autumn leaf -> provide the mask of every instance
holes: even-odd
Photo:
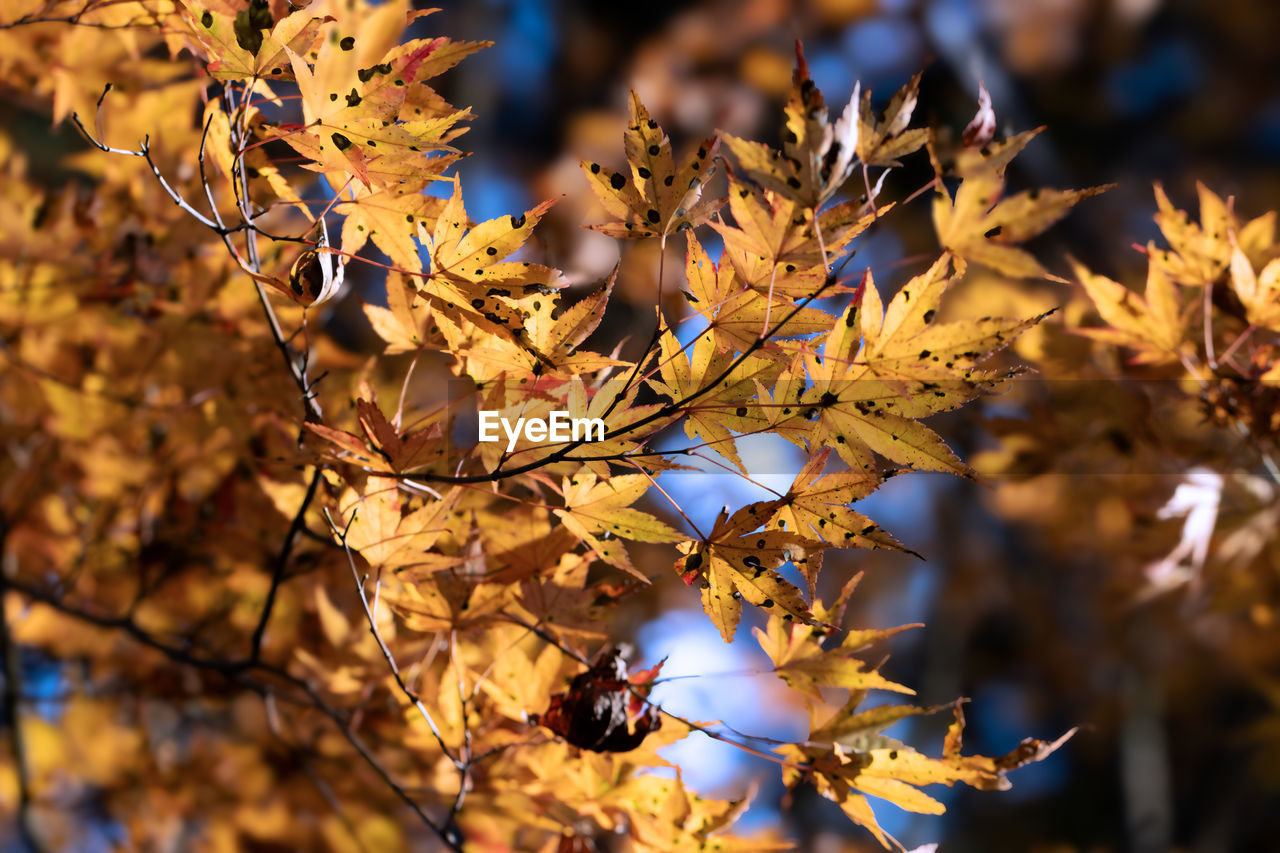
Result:
[[[1157,183],[1154,188],[1158,209],[1155,220],[1170,247],[1167,251],[1158,249],[1153,241],[1148,247],[1148,254],[1168,277],[1179,284],[1194,286],[1204,286],[1215,280],[1230,264],[1232,252],[1229,235],[1233,227],[1232,218],[1223,200],[1201,183],[1197,183],[1201,220],[1199,224],[1192,222],[1186,212],[1175,208],[1161,185]]]
[[[741,433],[755,432],[767,424],[755,400],[760,384],[772,384],[782,367],[770,359],[755,356],[735,360],[729,349],[720,349],[714,334],[704,334],[697,337],[687,357],[672,332],[666,331],[659,340],[659,373],[662,381],[650,380],[650,386],[674,402],[698,398],[701,404],[682,412],[685,434],[690,438],[698,438],[731,461],[745,473],[746,467],[738,453],[734,440],[734,431]]]
[[[759,185],[782,196],[791,198],[810,211],[815,211],[834,195],[851,174],[858,143],[859,128],[857,89],[834,126],[830,123],[822,94],[812,82],[801,43],[796,41],[797,62],[790,99],[785,109],[786,119],[783,148],[779,151],[726,133],[725,141],[745,173]]]
[[[1232,287],[1245,308],[1246,316],[1250,323],[1272,329],[1280,329],[1280,258],[1271,259],[1259,272],[1255,273],[1252,264],[1238,244],[1233,250],[1230,265]]]
[[[325,220],[319,217],[314,230],[314,248],[302,252],[295,260],[289,274],[289,287],[285,294],[294,301],[308,307],[318,306],[335,298],[342,289],[347,258],[336,255],[331,249]]]
[[[387,307],[365,303],[362,308],[374,331],[386,344],[384,352],[390,355],[417,351],[427,345],[428,339],[426,327],[431,317],[431,310],[416,289],[405,283],[401,274],[392,272],[386,278]]]
[[[686,275],[689,287],[686,297],[698,312],[707,318],[711,335],[719,352],[748,350],[760,337],[766,313],[778,319],[789,316],[786,326],[775,333],[774,338],[779,340],[818,333],[829,324],[829,315],[817,308],[800,307],[792,311],[792,303],[784,296],[785,287],[779,287],[770,307],[770,295],[745,287],[733,264],[712,262],[694,235],[690,233],[687,237],[688,245],[686,267]],[[807,283],[809,289],[816,290],[823,277],[819,274],[817,284],[810,277]]]
[[[530,347],[524,325],[528,314],[517,306],[512,297],[528,292],[549,293],[563,284],[559,271],[537,264],[504,260],[526,243],[534,227],[554,202],[546,201],[518,216],[513,215],[489,220],[471,227],[464,207],[459,184],[455,183],[454,192],[437,217],[434,231],[428,235],[420,224],[419,231],[431,259],[431,272],[422,280],[421,292],[434,302],[449,307],[455,314],[459,309],[467,321],[485,330],[521,343],[524,349],[548,366],[553,366],[548,358]]]
[[[686,584],[701,586],[703,607],[726,641],[731,641],[741,616],[741,600],[768,610],[778,608],[783,620],[807,623],[813,618],[809,608],[798,590],[776,571],[789,561],[801,567],[807,559],[815,559],[827,547],[823,544],[782,530],[757,531],[776,508],[777,502],[752,503],[731,514],[723,511],[705,540],[681,542],[677,547],[683,555],[676,563],[676,569]]]
[[[342,542],[374,566],[391,569],[413,566],[420,554],[427,551],[445,531],[443,516],[450,511],[459,496],[453,492],[448,499],[430,501],[416,510],[404,513],[405,505],[395,480],[370,476],[363,495],[357,496],[352,491],[344,502],[345,513],[351,520],[342,533]]]
[[[868,90],[862,97],[859,104],[857,146],[857,156],[867,166],[893,167],[902,165],[899,159],[921,148],[929,138],[929,130],[924,128],[907,129],[918,99],[921,73],[917,72],[891,99],[879,120],[875,118],[870,101],[872,93]]]
[[[1135,361],[1146,363],[1162,363],[1176,361],[1183,342],[1184,317],[1179,291],[1160,266],[1154,263],[1149,265],[1145,298],[1117,282],[1091,272],[1077,262],[1074,273],[1108,328],[1076,328],[1077,333],[1118,346],[1133,348],[1139,351]]]
[[[677,542],[681,537],[679,533],[650,514],[629,506],[648,490],[651,480],[643,474],[616,475],[601,481],[592,471],[584,470],[572,478],[566,478],[562,488],[566,508],[553,510],[569,530],[592,549],[602,560],[647,582],[648,578],[634,567],[619,538],[648,542]]]
[[[212,76],[223,79],[268,78],[279,80],[293,79],[288,52],[306,54],[317,40],[321,25],[334,19],[311,17],[302,12],[294,12],[274,21],[269,3],[265,0],[254,0],[234,15],[223,13],[220,3],[190,1],[179,3],[186,32],[199,46],[209,62],[208,71]]]
[[[342,252],[349,257],[361,251],[369,241],[387,256],[398,271],[405,274],[423,272],[422,260],[415,239],[420,222],[427,228],[432,228],[446,201],[423,194],[420,186],[409,188],[402,185],[371,191],[360,184],[349,189],[349,200],[340,200],[334,207],[334,213],[344,216],[341,241]],[[442,170],[447,162],[441,161],[435,164]]]
[[[777,750],[785,757],[802,763],[803,769],[791,766],[783,773],[789,788],[803,780],[810,780],[823,796],[836,802],[852,820],[868,828],[887,850],[898,844],[880,828],[866,796],[879,797],[907,811],[925,814],[942,814],[946,810],[942,803],[920,790],[919,786],[934,784],[954,785],[957,781],[982,790],[1004,790],[1008,788],[1007,771],[1031,762],[1043,760],[1074,735],[1074,728],[1052,743],[1028,739],[1007,755],[998,757],[964,756],[960,753],[961,733],[964,724],[960,706],[955,705],[956,719],[948,731],[942,758],[930,758],[902,744],[885,739],[881,744],[866,750],[849,749],[838,743],[829,748],[816,746],[786,746]]]
[[[629,752],[641,744],[649,733],[661,728],[662,718],[654,705],[647,705],[635,719],[631,719],[628,710],[631,695],[624,661],[618,649],[607,649],[590,668],[574,677],[568,691],[552,696],[548,711],[530,716],[531,723],[546,727],[575,746],[598,752]]]
[[[949,275],[952,259],[944,255],[925,272],[909,280],[895,295],[881,317],[879,297],[872,280],[868,278],[859,315],[864,346],[859,360],[865,362],[872,376],[884,379],[940,380],[940,388],[922,390],[951,390],[956,381],[978,387],[991,377],[975,367],[1006,346],[1027,329],[1045,319],[1051,312],[1022,320],[993,317],[947,322],[936,320],[943,294],[964,272],[963,263],[955,263],[955,275]],[[935,410],[941,403],[932,401],[923,410]],[[950,399],[934,393],[935,400]]]
[[[889,739],[880,740],[881,732],[898,722],[909,717],[936,713],[947,706],[926,706],[886,704],[859,710],[865,699],[865,691],[855,691],[848,702],[820,725],[812,722],[808,740],[815,743],[841,744],[846,747],[863,750],[890,743]]]
[[[601,285],[566,308],[560,304],[560,294],[537,291],[533,294],[513,301],[527,312],[524,335],[541,364],[554,372],[574,375],[597,371],[623,362],[578,348],[598,329],[608,306],[618,274],[618,266],[613,270]]]
[[[937,434],[916,419],[955,405],[930,373],[928,359],[915,359],[924,376],[913,383],[904,375],[877,376],[872,366],[855,361],[841,363],[839,353],[853,348],[852,323],[859,325],[862,339],[879,343],[883,340],[885,316],[874,282],[868,275],[860,289],[859,307],[850,306],[836,322],[825,359],[815,353],[805,354],[806,371],[813,381],[808,387],[797,387],[794,402],[781,408],[782,415],[808,422],[808,440],[812,446],[833,446],[853,471],[874,472],[876,455],[924,470],[936,470],[968,475],[968,470]],[[942,391],[943,397],[935,396],[934,391]]]
[[[961,133],[961,144],[966,147],[980,147],[988,145],[994,137],[996,126],[996,119],[990,94],[981,80],[979,84],[978,108],[974,117]]]
[[[1002,199],[1005,184],[1004,167],[1030,136],[1024,135],[1016,145],[1007,145],[981,156],[970,157],[962,167],[960,184],[953,197],[944,186],[940,172],[936,184],[937,190],[933,206],[933,220],[941,246],[968,261],[981,263],[1007,275],[1018,277],[1044,277],[1049,274],[1031,254],[1015,245],[1038,235],[1064,216],[1080,201],[1110,189],[1113,184],[1078,190],[1041,189],[1024,191]]]
[[[443,117],[421,121],[393,122],[373,116],[354,88],[343,98],[330,97],[336,95],[299,54],[285,47],[302,99],[305,125],[299,128],[273,129],[272,133],[315,164],[309,167],[325,173],[351,174],[372,195],[374,189],[397,184],[407,172],[437,176],[453,160],[447,156],[429,156],[437,153],[449,155],[455,151],[447,143],[452,138],[455,124],[467,117],[466,111],[458,111]],[[409,82],[401,79],[401,88]],[[379,78],[394,72],[386,71]]]
[[[784,620],[772,613],[765,629],[753,628],[755,637],[774,665],[774,671],[782,680],[802,695],[816,702],[822,701],[820,687],[833,687],[859,691],[877,689],[914,695],[914,690],[884,678],[877,670],[852,655],[873,640],[886,638],[910,626],[878,632],[874,638],[852,635],[854,641],[829,650],[820,645],[820,633],[811,625]]]
[[[714,162],[720,141],[716,135],[703,141],[681,169],[676,170],[669,140],[658,124],[651,117],[633,90],[630,96],[630,121],[624,136],[625,154],[633,176],[630,180],[596,162],[582,161],[581,166],[594,193],[609,214],[617,217],[618,221],[589,227],[614,237],[634,239],[657,236],[665,243],[667,235],[700,225],[722,204],[722,200],[701,199],[706,184],[714,172]]]
[[[889,204],[876,211],[858,203],[846,202],[823,211],[815,222],[811,212],[793,200],[772,190],[763,190],[738,181],[731,171],[729,205],[734,221],[733,226],[722,220],[712,220],[711,225],[724,239],[726,256],[743,282],[762,293],[796,299],[811,296],[826,282],[827,274],[822,262],[830,263],[848,253],[851,243],[894,205]]]
[[[933,782],[1000,790],[1010,769],[1046,756],[1062,742],[1027,741],[1004,757],[963,755],[958,717],[937,757],[885,734],[891,725],[941,708],[866,702],[872,690],[909,695],[914,687],[876,663],[902,626],[843,629],[859,574],[828,596],[835,547],[905,548],[862,510],[886,479],[912,469],[970,472],[925,420],[1001,388],[1020,368],[987,360],[1032,327],[1049,307],[996,309],[1004,290],[966,277],[966,257],[1001,268],[1042,269],[1020,246],[1089,192],[1005,196],[1005,168],[1035,132],[953,150],[934,209],[945,251],[937,261],[890,260],[894,296],[849,259],[866,247],[875,266],[905,205],[878,199],[886,174],[933,135],[911,125],[920,93],[917,74],[876,115],[862,86],[831,116],[800,48],[777,149],[729,136],[728,202],[712,198],[720,135],[690,144],[683,158],[633,92],[621,171],[582,163],[610,238],[687,236],[684,264],[624,248],[617,264],[549,219],[550,200],[477,223],[468,190],[490,179],[492,133],[465,151],[471,108],[446,100],[436,78],[488,44],[423,34],[437,19],[407,0],[295,3],[278,0],[22,0],[0,13],[0,75],[36,123],[71,116],[90,146],[45,145],[29,128],[0,134],[0,282],[1,525],[7,693],[6,735],[28,773],[0,773],[0,792],[28,846],[93,847],[77,817],[86,791],[102,820],[140,849],[168,849],[194,825],[210,849],[463,850],[763,851],[789,847],[780,833],[733,835],[753,791],[718,799],[690,790],[665,748],[698,732],[759,757],[770,743],[788,785],[806,779],[885,844],[870,798],[936,814]],[[1275,215],[1237,219],[1233,200],[1204,192],[1196,227],[1159,203],[1169,250],[1147,249],[1153,275],[1142,298],[1081,272],[1103,322],[1092,342],[1041,336],[1060,368],[1122,376],[1132,362],[1107,357],[1116,344],[1203,380],[1169,421],[1183,433],[1159,446],[1162,466],[1186,467],[1188,448],[1212,436],[1212,458],[1248,475],[1224,479],[1249,535],[1221,516],[1225,572],[1203,573],[1218,602],[1247,602],[1247,622],[1261,631],[1271,611],[1251,573],[1267,556],[1267,445],[1273,437]],[[780,712],[807,708],[808,738],[769,742],[746,721],[699,722],[661,711],[650,698],[698,688],[653,660],[629,669],[618,642],[669,604],[652,563],[669,553],[724,640],[732,640],[750,604]],[[768,72],[776,57],[759,44],[736,58],[750,13],[675,45],[682,63]],[[1136,477],[1102,500],[1061,500],[1100,542],[1131,529],[1150,500]],[[1109,422],[1031,443],[1050,472],[1097,432],[1144,464],[1154,457],[1143,430]],[[754,122],[716,87],[662,91],[663,109],[687,126],[710,114],[739,129]],[[713,527],[698,529],[705,486],[674,477],[723,456],[725,474],[769,495],[749,504],[735,486]],[[494,417],[595,424],[586,436],[482,435]],[[1078,478],[1031,479],[1041,516]],[[592,147],[596,120],[586,113],[561,135],[566,146]],[[644,305],[635,288],[657,278],[686,297]],[[950,607],[981,612],[977,582],[946,590]],[[1051,417],[1024,394],[1010,405],[1039,430]],[[505,153],[540,154],[523,138],[504,141]],[[1071,408],[1083,426],[1099,411],[1094,401]],[[454,88],[480,105],[471,75]]]
[[[453,194],[437,217],[434,232],[426,236],[426,246],[431,258],[431,279],[459,283],[482,284],[492,288],[516,289],[532,285],[551,285],[558,279],[555,271],[543,266],[504,260],[524,245],[531,235],[533,229],[553,204],[552,200],[546,201],[518,216],[512,215],[485,221],[471,227],[463,203],[460,183],[455,181]]]
[[[633,779],[609,795],[612,802],[634,804],[633,819],[629,828],[630,840],[639,853],[699,853],[704,850],[722,853],[761,853],[793,849],[787,841],[733,835],[727,831],[748,807],[750,795],[731,801],[717,800],[690,793],[679,778],[671,779],[645,775]]]
[[[824,448],[805,463],[785,495],[779,501],[780,505],[769,522],[772,526],[824,541],[833,547],[885,548],[902,551],[908,550],[892,536],[869,518],[853,510],[849,505],[873,493],[881,483],[881,478],[874,472],[855,470],[822,474],[832,449]],[[805,572],[812,597],[817,572]]]

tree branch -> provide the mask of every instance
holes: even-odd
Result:
[[[271,582],[261,614],[251,639],[249,662],[254,665],[260,658],[261,650],[266,628],[270,618],[279,588],[284,579],[286,569],[297,537],[305,526],[305,516],[314,498],[322,476],[321,470],[317,468],[313,475],[300,507],[295,514],[274,564]]]
[[[150,149],[150,136],[145,137],[138,150],[116,148],[109,146],[95,138],[85,127],[78,114],[73,112],[71,116],[73,123],[88,142],[101,151],[126,156],[139,157],[143,158],[162,188],[174,203],[189,215],[211,230],[223,236],[232,233],[212,219],[199,212],[179,193],[170,185],[151,156]]]
[[[346,537],[347,533],[346,529],[338,529],[327,508],[323,512],[334,534],[339,540],[345,552],[362,605],[370,631],[377,643],[401,692],[418,710],[444,754],[461,770],[464,766],[464,762],[454,755],[446,743],[436,723],[416,692],[409,688],[403,678],[393,655],[381,635],[376,623],[375,613],[371,607]],[[351,521],[356,517],[354,510]]]
[[[7,587],[34,600],[48,605],[63,614],[99,627],[123,631],[138,643],[161,653],[175,663],[217,672],[263,696],[268,689],[266,685],[250,677],[249,671],[256,670],[280,680],[301,692],[308,700],[305,704],[327,717],[370,768],[415,815],[452,851],[462,852],[462,839],[456,828],[433,820],[392,776],[354,730],[350,719],[329,704],[309,682],[280,667],[259,661],[229,660],[196,656],[179,647],[163,642],[128,618],[101,616],[72,606],[59,597],[23,583],[5,580]]]

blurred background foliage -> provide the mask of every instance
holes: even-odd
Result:
[[[1032,247],[1051,272],[1069,277],[1068,252],[1098,272],[1134,284],[1144,276],[1145,259],[1130,247],[1157,238],[1151,182],[1161,180],[1177,205],[1195,211],[1195,181],[1203,181],[1251,217],[1280,201],[1280,4],[1254,0],[869,0],[637,2],[476,0],[446,4],[426,30],[498,43],[444,77],[442,95],[478,116],[459,145],[472,154],[456,168],[476,221],[527,208],[542,198],[562,197],[536,234],[541,254],[585,291],[619,261],[615,241],[580,227],[603,216],[578,168],[580,158],[619,167],[627,93],[633,87],[682,152],[717,129],[774,143],[799,38],[828,104],[843,105],[859,79],[879,105],[917,70],[925,70],[915,122],[957,134],[973,114],[979,79],[991,92],[1001,132],[1048,126],[1009,171],[1013,186],[1081,187],[1116,181],[1116,189],[1086,203]],[[967,748],[990,755],[1008,751],[1024,735],[1052,738],[1075,724],[1083,731],[1051,761],[1020,771],[1010,793],[946,791],[947,817],[916,827],[906,815],[885,815],[884,826],[906,842],[941,841],[940,851],[1274,851],[1280,832],[1280,649],[1272,614],[1277,575],[1145,597],[1141,567],[1178,541],[1178,522],[1156,518],[1184,472],[1125,450],[1152,424],[1153,412],[1124,388],[1097,382],[1082,393],[1049,393],[1062,453],[1079,450],[1093,474],[1012,474],[991,431],[968,414],[941,424],[963,459],[988,459],[980,483],[919,474],[890,481],[865,510],[926,559],[882,552],[831,555],[826,578],[835,588],[854,571],[867,572],[848,622],[871,628],[920,620],[928,626],[894,639],[886,675],[917,687],[922,704],[969,696]],[[667,683],[658,695],[672,710],[762,734],[804,735],[800,709],[784,707],[771,678],[707,677],[760,664],[750,637],[726,649],[665,564],[668,587],[626,616],[616,633],[637,639],[645,661],[671,654],[664,676],[699,675]],[[936,246],[926,194],[866,239],[849,270],[870,265],[882,290],[892,292]],[[878,849],[831,805],[801,792],[780,810],[753,808],[747,823],[786,833],[811,851]],[[625,246],[619,287],[603,333],[637,356],[652,319],[657,247]],[[776,769],[716,745],[695,743],[672,755],[693,787],[738,795],[749,783],[778,787]],[[1076,285],[1004,281],[973,276],[950,307],[967,315],[966,300],[990,313],[1030,312],[1080,301]],[[33,174],[53,184],[66,178],[58,162],[79,140],[16,97],[0,107],[0,119],[30,143]],[[689,474],[674,488],[698,522],[743,496],[734,477]],[[353,352],[377,349],[352,300],[326,315],[334,336]],[[1023,343],[1018,354],[1043,367],[1084,345],[1052,330]],[[891,175],[885,198],[904,198],[933,177],[927,160],[919,155]],[[789,483],[792,461],[762,446],[753,465]],[[925,746],[946,722],[913,722],[912,740]],[[987,415],[1026,417],[1029,408],[994,400]],[[683,298],[667,286],[669,317],[683,313]],[[665,268],[680,269],[682,241],[673,241]],[[670,552],[654,547],[636,557],[669,564]],[[759,801],[776,802],[782,792],[770,788]],[[348,277],[373,274],[353,264]]]

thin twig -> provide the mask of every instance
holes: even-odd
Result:
[[[1204,286],[1203,325],[1204,342],[1206,354],[1206,362],[1211,370],[1216,370],[1218,365],[1215,353],[1212,330],[1212,289],[1213,283],[1210,279]]]
[[[225,229],[225,224],[219,212],[205,168],[205,155],[207,141],[213,118],[212,112],[204,124],[197,158],[201,181],[212,215],[220,228]]]
[[[660,340],[664,329],[663,323],[662,298],[665,257],[665,243],[666,237],[665,232],[660,239],[660,254],[658,272],[658,293],[655,326],[650,339],[641,355],[637,360],[621,391],[616,395],[602,414],[602,417],[607,418],[621,400],[625,398],[643,365],[654,351]],[[614,268],[614,276],[618,274],[618,269]]]
[[[402,428],[402,422],[405,403],[410,381],[418,362],[420,351],[414,353],[414,355],[406,371],[405,377],[402,384],[396,412],[391,424],[398,430]]]
[[[345,529],[339,529],[326,506],[323,512],[335,537],[337,537],[345,552],[366,618],[371,633],[375,639],[397,685],[403,694],[419,712],[445,756],[459,768],[464,765],[453,753],[445,742],[443,736],[433,718],[416,692],[409,688],[402,676],[392,653],[382,637],[377,625],[375,615],[371,607],[347,540],[347,532],[350,522]],[[351,522],[355,520],[355,511],[353,511]]]
[[[274,342],[286,362],[295,383],[302,394],[306,423],[323,423],[323,413],[296,355],[287,341],[263,284],[255,279],[257,295]],[[232,183],[236,190],[237,204],[243,223],[253,223],[254,216],[251,206],[247,173],[244,162],[248,132],[248,102],[252,95],[255,80],[244,89],[240,103],[236,109],[236,121],[229,122],[233,136],[232,141],[237,151],[233,164]],[[254,272],[261,273],[261,262],[258,251],[256,227],[245,230],[245,244],[249,264]]]
[[[1256,329],[1256,325],[1251,323],[1221,355],[1219,358],[1219,363],[1224,363],[1230,360],[1239,347],[1243,344]]]
[[[459,749],[459,759],[457,763],[459,772],[459,784],[458,791],[448,813],[447,821],[452,823],[461,810],[466,796],[472,786],[471,769],[473,759],[472,736],[467,720],[468,714],[468,703],[462,671],[457,656],[457,642],[456,629],[452,629],[450,636],[450,644],[449,649],[451,664],[455,672],[460,705],[460,717],[463,729],[463,740]]]
[[[261,614],[251,639],[249,660],[255,664],[260,658],[262,645],[266,629],[272,613],[278,590],[284,579],[286,569],[295,543],[299,534],[305,527],[305,516],[316,494],[322,476],[321,469],[316,469],[299,508],[293,518],[283,543],[274,563],[271,582]]]
[[[322,797],[326,802],[361,853],[371,853],[360,838],[356,827],[331,787],[315,768],[308,751],[287,738],[279,722],[279,713],[276,706],[274,691],[263,691],[262,698],[268,729],[302,767]],[[314,745],[309,750],[314,753]]]
[[[650,484],[654,487],[664,496],[679,515],[688,523],[700,540],[705,541],[707,537],[673,497],[659,484],[653,476],[638,463],[627,460],[638,471],[649,480]]]
[[[110,147],[90,134],[78,115],[74,112],[71,119],[79,131],[94,147],[106,153],[144,158],[162,188],[174,203],[198,222],[221,236],[234,257],[239,256],[230,240],[230,234],[245,231],[248,269],[255,274],[261,274],[261,265],[257,249],[256,237],[258,230],[253,223],[253,214],[249,208],[247,175],[243,162],[243,133],[247,132],[242,118],[240,131],[233,129],[239,151],[234,166],[233,185],[236,189],[237,201],[243,222],[240,226],[228,227],[224,224],[214,202],[203,168],[203,158],[205,141],[202,136],[200,159],[202,183],[213,212],[213,219],[198,211],[169,184],[151,156],[149,136],[144,139],[139,150]],[[296,385],[302,393],[305,412],[305,421],[313,423],[322,423],[323,414],[297,358],[288,344],[262,282],[255,280],[257,294],[275,344],[285,360]]]
[[[435,822],[380,763],[369,748],[337,711],[329,707],[310,684],[304,682],[307,695],[311,698],[316,707],[332,719],[348,742],[399,799],[415,813],[421,821],[433,831],[450,850],[462,853],[463,840],[455,828]]]
[[[776,259],[771,265],[771,270],[769,283],[766,298],[766,304],[763,322],[761,329],[761,335],[765,334],[769,327],[774,290],[776,279],[777,263]],[[827,271],[825,259],[825,249],[823,255],[824,276]]]
[[[144,138],[138,150],[117,148],[108,146],[95,138],[85,127],[77,113],[72,112],[71,119],[80,132],[93,146],[106,153],[143,158],[164,191],[176,205],[203,225],[220,234],[228,233],[218,223],[196,210],[167,181],[151,156],[150,141],[149,134]]]

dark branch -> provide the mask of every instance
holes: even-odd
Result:
[[[251,664],[256,663],[260,658],[262,644],[267,626],[274,606],[278,590],[285,577],[285,572],[297,538],[305,526],[305,516],[313,501],[322,476],[321,470],[317,469],[314,473],[303,500],[293,519],[274,564],[271,582],[261,614],[251,639],[249,660]]]
[[[219,673],[263,696],[269,686],[249,676],[249,671],[258,671],[281,681],[302,693],[308,701],[303,703],[326,716],[372,770],[450,850],[461,852],[462,844],[456,829],[433,820],[391,775],[355,731],[351,720],[329,704],[310,683],[280,667],[258,661],[220,659],[193,655],[185,649],[160,640],[128,618],[104,616],[84,611],[65,602],[61,597],[19,582],[4,581],[8,587],[36,601],[47,604],[63,614],[102,628],[120,630],[142,645],[160,652],[173,662]]]

